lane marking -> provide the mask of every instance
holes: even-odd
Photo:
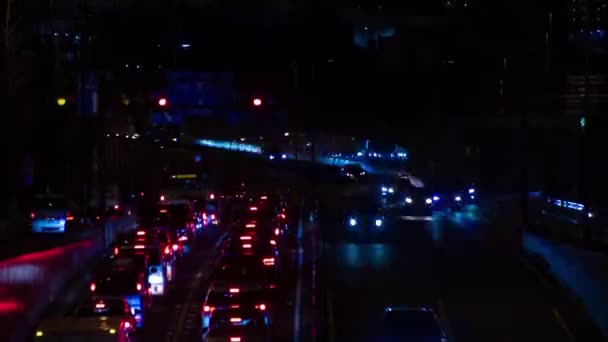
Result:
[[[210,265],[204,264],[199,270],[194,277],[188,288],[189,290],[183,305],[181,305],[181,309],[172,341],[175,342],[179,341],[181,336],[183,333],[183,328],[186,321],[187,314],[189,313],[189,308],[193,306],[190,302],[192,301],[195,292],[198,288],[202,280],[203,276],[203,269],[208,267]],[[224,239],[227,235],[227,233],[223,233],[218,239],[215,244],[216,248],[220,246]]]
[[[334,314],[333,299],[333,295],[328,279],[327,294],[327,304],[328,326],[328,341],[330,342],[334,342],[335,340],[335,323]]]
[[[444,328],[445,328],[448,340],[449,341],[453,342],[454,341],[454,337],[453,332],[450,321],[448,317],[447,311],[445,303],[442,298],[443,297],[438,297],[437,302],[437,303],[440,319],[443,320]]]
[[[557,309],[553,309],[552,312],[554,317],[560,326],[564,331],[570,342],[576,342],[576,338],[575,337],[570,329]]]
[[[300,208],[300,212],[298,224],[297,241],[298,239],[298,260],[297,281],[295,297],[296,302],[294,309],[294,321],[293,342],[300,342],[301,310],[302,277],[303,257],[302,239],[303,231],[303,221],[302,216],[303,212],[304,202],[302,201]]]

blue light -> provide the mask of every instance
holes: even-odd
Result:
[[[388,187],[388,192],[392,194],[393,192],[394,194],[394,190],[391,186],[389,189]]]
[[[357,152],[357,156],[360,157],[364,154],[361,152]]]
[[[474,197],[476,196],[472,195],[469,197],[473,200],[476,198]]]
[[[459,202],[463,199],[459,196],[455,196],[454,200],[457,202]]]
[[[570,209],[573,209],[579,211],[581,211],[586,207],[582,204],[573,202],[565,201],[564,202],[566,207]]]
[[[376,227],[381,227],[383,223],[382,219],[376,219],[375,222]]]
[[[469,194],[471,194],[475,193],[475,189],[473,188],[469,188],[468,191]]]
[[[285,160],[286,158],[287,160],[287,155],[286,154],[282,154],[281,157],[281,159]]]
[[[432,201],[439,201],[440,199],[440,197],[435,195],[432,199],[434,200]]]
[[[357,220],[354,218],[350,218],[349,223],[350,226],[356,226],[357,224]]]
[[[276,159],[275,158],[274,155],[269,155],[269,159],[272,160]]]
[[[183,43],[182,45],[181,43],[181,47],[185,49],[187,49],[191,47],[191,44],[187,43]]]

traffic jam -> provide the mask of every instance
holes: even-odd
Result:
[[[168,295],[180,269],[180,262],[197,248],[197,239],[204,239],[207,233],[219,236],[206,289],[200,308],[197,339],[204,341],[268,341],[272,340],[273,308],[278,297],[274,295],[281,286],[281,245],[285,242],[289,225],[287,219],[287,203],[279,194],[241,192],[236,196],[209,193],[202,199],[179,199],[161,195],[157,204],[141,218],[136,229],[119,234],[92,271],[86,295],[62,315],[45,318],[37,325],[32,341],[146,341],[142,334],[151,323],[147,319],[158,298]]]

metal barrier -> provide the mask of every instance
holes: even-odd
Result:
[[[93,236],[81,241],[47,250],[22,255],[0,262],[0,328],[7,341],[21,341],[25,340],[48,306],[53,303],[69,280],[73,279],[85,266],[96,258],[106,249],[106,245],[103,231],[99,229]],[[115,219],[107,220],[108,229],[112,235],[134,228],[135,224],[134,217],[120,217]]]

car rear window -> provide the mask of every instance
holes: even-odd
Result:
[[[64,209],[67,207],[67,203],[65,199],[59,198],[38,198],[34,200],[33,207],[36,209]]]

